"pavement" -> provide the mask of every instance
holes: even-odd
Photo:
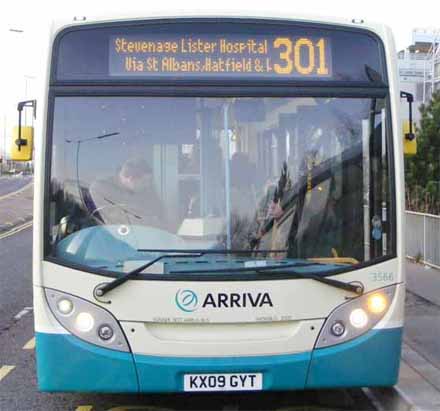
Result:
[[[440,306],[440,270],[427,266],[408,261],[406,268],[407,268],[407,287],[414,293],[425,298],[433,304]]]
[[[417,404],[420,409],[431,410],[440,410],[440,274],[440,270],[408,261],[406,267],[407,290],[405,319],[404,342],[402,354],[403,363],[402,372],[406,375],[398,382],[401,387],[405,385],[404,390],[406,395],[412,398],[412,402]]]
[[[66,410],[83,411],[110,410],[114,411],[133,410],[202,410],[206,409],[227,410],[273,410],[279,411],[302,410],[326,410],[435,411],[440,409],[440,271],[407,261],[407,287],[405,331],[399,382],[395,389],[373,389],[329,390],[277,393],[211,395],[147,395],[71,394],[43,394],[36,390],[32,300],[32,233],[30,220],[32,213],[32,184],[21,188],[17,192],[0,195],[0,410]],[[5,231],[5,222],[9,223]]]

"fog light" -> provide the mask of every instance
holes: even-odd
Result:
[[[366,312],[361,308],[357,308],[352,311],[350,315],[350,322],[354,328],[363,328],[367,325],[368,321],[368,316]]]
[[[340,321],[336,321],[331,327],[331,331],[333,335],[337,337],[341,337],[345,332],[345,325]]]
[[[110,340],[113,337],[114,333],[112,327],[107,324],[104,324],[100,326],[98,330],[98,335],[102,340],[106,341]]]
[[[76,318],[75,325],[78,330],[82,332],[87,332],[91,331],[94,325],[94,319],[92,315],[86,312],[80,312]]]
[[[386,309],[388,305],[388,301],[387,299],[383,294],[377,293],[377,294],[370,295],[367,302],[367,306],[369,311],[374,314],[379,314],[383,313]]]
[[[57,308],[60,313],[64,315],[66,315],[70,314],[73,310],[73,303],[69,299],[63,298],[64,299],[60,299],[57,303]]]

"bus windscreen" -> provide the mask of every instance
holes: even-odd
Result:
[[[203,21],[185,22],[174,20],[165,22],[153,21],[133,24],[101,25],[69,28],[59,34],[54,50],[55,67],[53,81],[144,81],[152,80],[177,81],[187,80],[200,81],[278,81],[305,82],[315,81],[328,82],[359,82],[377,85],[384,85],[386,78],[381,56],[381,43],[372,33],[333,26],[292,23],[224,21],[218,20],[211,22]]]

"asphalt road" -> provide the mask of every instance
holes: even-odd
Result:
[[[31,181],[32,177],[30,176],[0,176],[0,197],[7,194],[18,190],[23,187]]]
[[[122,411],[127,410],[253,410],[370,410],[375,409],[362,390],[339,390],[279,393],[238,394],[220,395],[216,394],[182,395],[123,395],[81,394],[51,394],[39,393],[36,388],[33,331],[33,313],[27,308],[32,306],[31,277],[31,258],[32,232],[29,228],[0,240],[0,375],[6,371],[7,375],[0,379],[0,410],[57,410],[93,411],[100,410]]]
[[[31,260],[32,252],[32,242],[31,229],[17,232],[15,235],[0,239],[0,331],[11,324],[13,317],[25,307],[32,305],[32,279],[31,275],[32,271],[32,264]]]

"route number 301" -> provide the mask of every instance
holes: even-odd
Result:
[[[280,57],[282,64],[275,63],[273,67],[276,74],[291,74],[295,71],[301,75],[316,75],[327,76],[329,72],[326,53],[326,39],[321,38],[316,42],[308,38],[303,37],[295,40],[285,37],[279,37],[274,40],[273,47],[280,50]]]

